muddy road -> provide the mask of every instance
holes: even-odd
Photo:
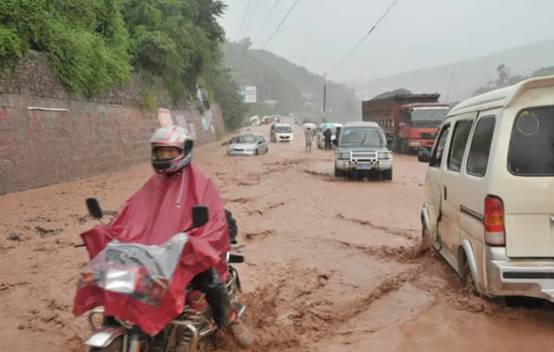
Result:
[[[333,179],[333,153],[316,149],[311,153],[303,152],[303,135],[297,130],[296,140],[290,145],[270,145],[270,154],[249,158],[229,158],[218,144],[198,148],[194,159],[217,183],[227,204],[239,221],[240,240],[247,262],[239,266],[248,307],[247,320],[259,339],[252,351],[438,351],[497,350],[510,351],[533,350],[553,351],[554,311],[550,305],[511,307],[474,297],[463,291],[453,271],[432,252],[418,253],[415,249],[420,237],[418,216],[423,194],[425,167],[412,157],[396,156],[393,182],[368,181],[354,182]],[[0,351],[82,351],[81,339],[88,333],[85,319],[71,316],[71,305],[78,271],[86,262],[85,249],[73,247],[80,242],[77,234],[96,224],[86,214],[83,201],[88,195],[99,198],[104,208],[114,210],[152,174],[149,165],[142,165],[122,172],[0,197],[0,300]]]

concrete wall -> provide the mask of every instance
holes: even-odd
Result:
[[[33,52],[31,59],[23,62],[7,77],[0,81],[0,194],[28,189],[123,169],[132,165],[149,161],[150,153],[149,138],[153,130],[159,126],[158,114],[145,111],[136,103],[139,99],[133,91],[133,87],[122,88],[119,93],[109,92],[106,96],[93,101],[66,93],[61,85],[44,64],[44,58]],[[217,133],[224,133],[223,120],[218,104],[212,104],[211,117],[204,115],[191,106],[171,110],[173,122],[196,131],[196,145],[215,141]],[[24,70],[35,69],[31,74]],[[44,75],[39,72],[47,70]]]

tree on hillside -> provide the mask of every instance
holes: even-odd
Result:
[[[545,76],[554,75],[554,66],[548,66],[550,67],[545,67],[537,70],[532,73],[531,76],[532,77],[540,77]]]
[[[129,79],[131,71],[128,36],[118,8],[118,0],[92,0],[88,1],[68,0],[47,1],[43,0],[1,0],[0,5],[0,70],[10,67],[30,49],[42,51],[47,54],[54,69],[63,83],[70,89],[89,96],[94,95],[110,87],[123,83]]]
[[[474,95],[478,95],[497,89],[506,87],[517,83],[527,78],[527,77],[520,75],[512,76],[510,67],[504,64],[500,64],[502,65],[497,66],[497,76],[496,80],[489,82],[486,86],[480,87],[474,92]]]
[[[474,95],[482,94],[496,89],[505,87],[516,84],[524,80],[535,77],[539,77],[551,75],[554,75],[554,66],[544,67],[537,70],[533,72],[528,76],[517,75],[512,77],[511,72],[509,67],[503,64],[497,67],[497,71],[498,75],[497,79],[493,82],[489,82],[487,86],[480,87],[475,91]]]
[[[496,72],[497,70],[498,77],[496,81],[496,86],[498,87],[502,87],[506,85],[507,85],[511,78],[511,72],[510,68],[506,65],[502,64],[497,67]]]
[[[223,68],[221,46],[224,40],[224,32],[217,20],[224,12],[226,5],[220,0],[0,0],[0,72],[12,66],[31,48],[46,53],[60,80],[71,90],[89,96],[97,96],[107,89],[123,84],[129,80],[133,71],[140,73],[146,88],[151,89],[161,82],[170,93],[174,103],[192,100],[200,83],[209,88],[226,102],[237,102],[238,94],[229,74]],[[233,111],[231,120],[237,119],[240,108],[222,105],[224,112]]]
[[[165,84],[169,89],[175,103],[195,93],[198,78],[218,64],[219,46],[224,41],[224,31],[217,22],[217,18],[223,14],[224,4],[218,0],[192,0],[188,1],[176,0],[122,0],[122,13],[130,35],[135,66],[141,71],[153,77],[162,79]]]

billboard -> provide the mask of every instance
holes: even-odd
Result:
[[[244,103],[256,103],[257,101],[257,91],[256,86],[246,86],[244,89]]]

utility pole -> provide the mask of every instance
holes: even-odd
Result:
[[[323,122],[327,122],[325,121],[326,113],[326,106],[327,92],[326,77],[326,73],[324,73],[323,80],[323,106],[322,110],[323,114]]]
[[[445,103],[449,104],[448,103],[450,94],[453,82],[455,77],[456,71],[454,71],[451,76],[451,77],[447,91],[447,93],[445,99]]]

